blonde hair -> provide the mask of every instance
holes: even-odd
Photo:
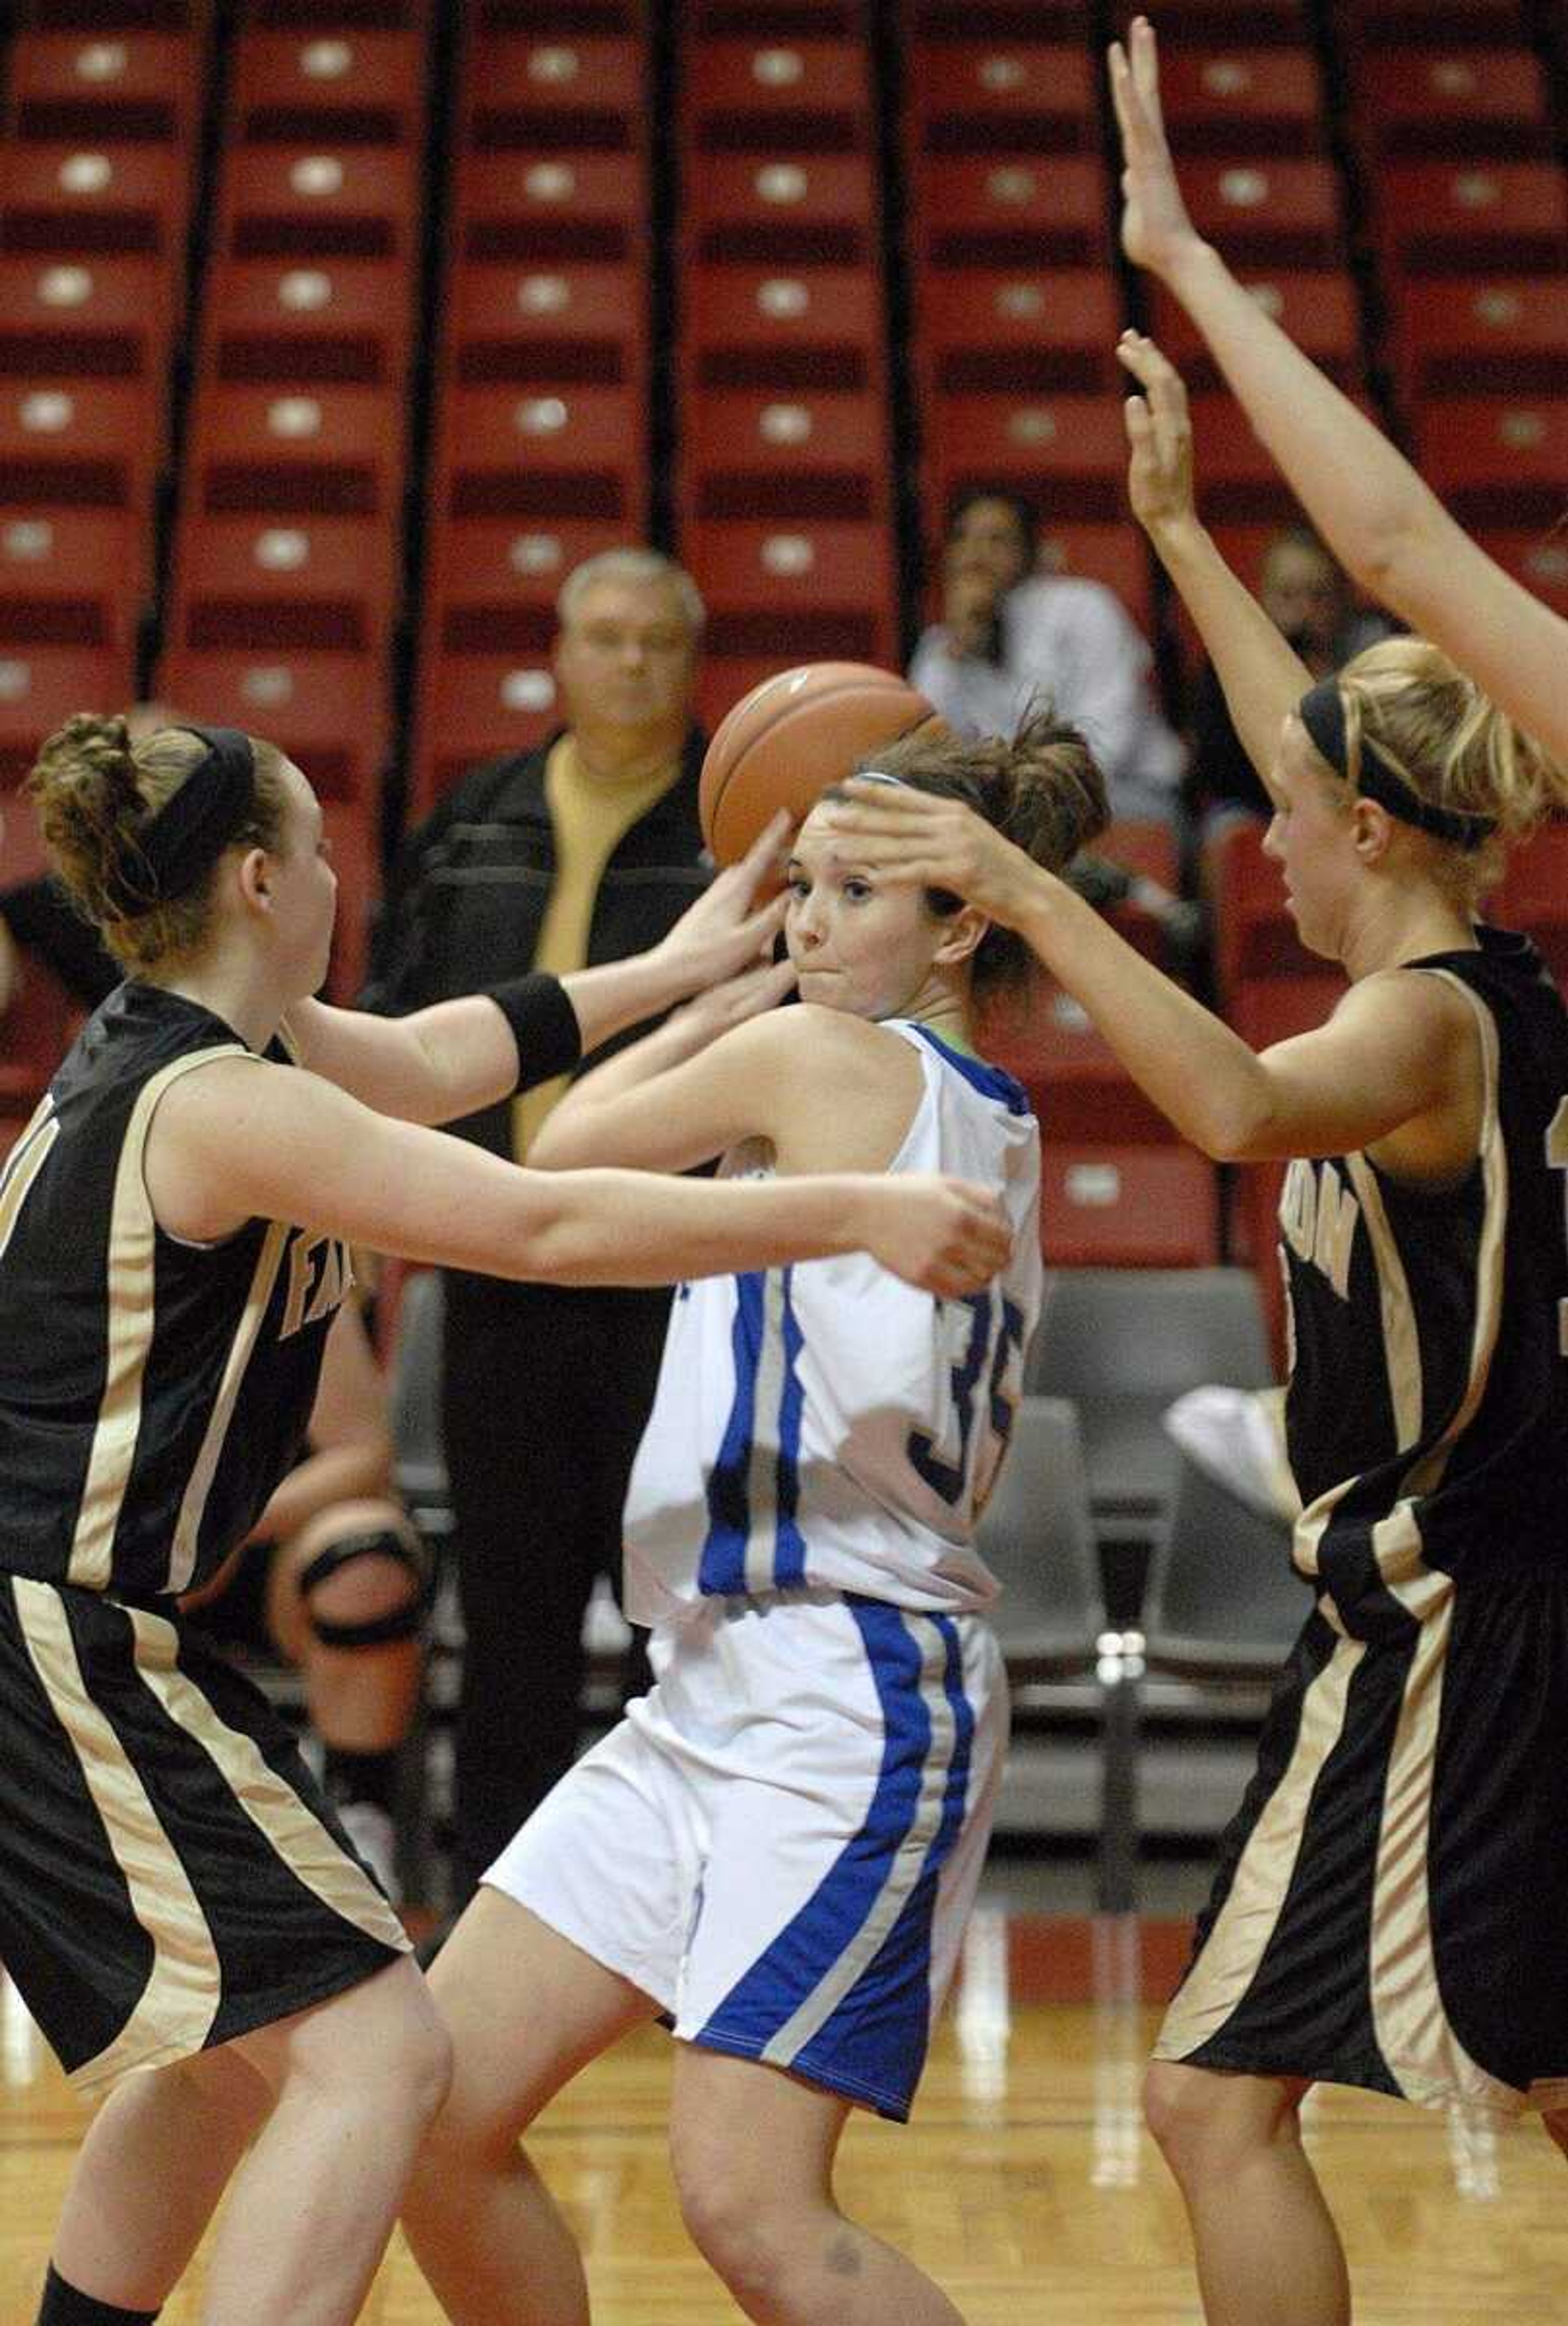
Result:
[[[1448,811],[1489,818],[1496,829],[1473,848],[1435,840],[1434,869],[1444,888],[1464,901],[1479,897],[1500,879],[1508,851],[1553,812],[1568,809],[1568,772],[1511,721],[1437,647],[1418,637],[1396,637],[1378,641],[1358,655],[1338,673],[1337,683],[1344,708],[1348,779],[1352,789],[1359,787],[1364,737],[1422,803]]]
[[[97,929],[106,947],[131,973],[198,953],[209,933],[213,907],[212,871],[182,895],[127,912],[122,900],[127,890],[135,894],[139,860],[138,834],[207,756],[198,735],[167,725],[133,739],[126,718],[79,712],[47,739],[28,779],[46,844],[76,908]],[[255,845],[275,852],[282,836],[286,805],[283,755],[271,744],[251,738],[255,768],[255,808],[227,845]]]

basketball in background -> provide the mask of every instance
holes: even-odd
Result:
[[[788,669],[754,687],[724,716],[709,746],[700,778],[700,814],[706,842],[719,866],[737,861],[780,806],[803,819],[826,786],[849,776],[860,760],[935,715],[926,700],[898,674],[863,663],[832,661]]]

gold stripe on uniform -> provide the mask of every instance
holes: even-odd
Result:
[[[125,1609],[135,1633],[137,1672],[169,1717],[202,1746],[233,1791],[237,1802],[301,1883],[329,1908],[371,1937],[404,1952],[410,1945],[401,1923],[358,1864],[283,1777],[274,1771],[251,1736],[225,1724],[210,1700],[177,1661],[178,1635],[172,1624],[142,1609]]]
[[[199,2050],[210,2031],[221,1996],[221,1975],[210,1931],[187,1873],[112,1725],[89,1698],[60,1594],[46,1584],[14,1577],[11,1580],[23,1640],[53,1711],[76,1754],[86,1787],[101,1819],[110,1848],[127,1884],[133,1912],[153,1943],[153,1964],[144,1991],[114,2042],[75,2071],[70,2080],[78,2088],[105,2085],[132,2069],[161,2065]]]
[[[1387,1774],[1375,1880],[1370,1939],[1370,1996],[1379,2049],[1406,2097],[1416,2101],[1461,2099],[1492,2108],[1518,2106],[1519,2097],[1471,2060],[1443,2011],[1432,1931],[1429,1843],[1436,1749],[1452,1609],[1452,1578],[1427,1567],[1413,1499],[1436,1487],[1455,1443],[1479,1407],[1488,1382],[1501,1320],[1508,1186],[1506,1153],[1498,1112],[1498,1044],[1492,1014],[1463,982],[1437,972],[1470,1001],[1478,1022],[1485,1088],[1480,1153],[1484,1195],[1469,1372],[1465,1391],[1442,1435],[1408,1475],[1400,1503],[1373,1529],[1372,1544],[1381,1578],[1420,1627]]]
[[[1347,1167],[1366,1227],[1378,1287],[1386,1372],[1391,1398],[1396,1447],[1401,1449],[1417,1445],[1422,1436],[1424,1390],[1419,1336],[1406,1275],[1387,1217],[1377,1176],[1364,1155],[1358,1152],[1346,1157]]]
[[[153,1330],[153,1276],[156,1227],[144,1178],[145,1143],[153,1112],[169,1086],[185,1074],[218,1057],[255,1056],[238,1045],[223,1045],[180,1058],[150,1078],[138,1096],[124,1137],[115,1182],[107,1246],[106,1377],[66,1577],[69,1584],[102,1590],[110,1581],[113,1544],[140,1430],[143,1381]]]
[[[167,1588],[176,1594],[188,1588],[194,1574],[201,1521],[248,1362],[269,1303],[290,1232],[285,1223],[271,1222],[260,1250],[244,1309],[227,1355],[223,1374],[199,1451],[186,1486],[172,1546]]]
[[[1313,1789],[1341,1731],[1350,1681],[1365,1652],[1365,1642],[1340,1636],[1330,1661],[1306,1689],[1290,1763],[1258,1816],[1235,1871],[1233,1883],[1192,1970],[1168,2010],[1154,2050],[1156,2058],[1180,2061],[1214,2036],[1244,1998],[1276,1930],[1294,1869]]]

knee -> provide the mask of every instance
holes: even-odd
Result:
[[[1185,2184],[1239,2171],[1249,2157],[1284,2139],[1294,2139],[1298,2126],[1294,2096],[1287,2089],[1259,2079],[1226,2075],[1171,2062],[1154,2061],[1146,2071],[1143,2097],[1144,2120],[1178,2181]]]
[[[388,1506],[348,1506],[307,1550],[297,1576],[300,1604],[311,1635],[323,1648],[360,1652],[412,1642],[418,1637],[428,1596],[428,1574],[422,1549],[405,1520]]]
[[[793,2233],[784,2209],[758,2191],[719,2179],[704,2179],[700,2184],[677,2171],[677,2185],[683,2223],[699,2251],[743,2306],[762,2307],[766,2315],[766,2297],[778,2290],[792,2256],[798,2256],[801,2245],[798,2224]]]

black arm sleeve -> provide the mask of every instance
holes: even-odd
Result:
[[[518,1091],[523,1091],[569,1071],[581,1058],[581,1034],[575,1012],[559,979],[546,972],[534,972],[481,990],[503,1011],[513,1032],[518,1053]]]

